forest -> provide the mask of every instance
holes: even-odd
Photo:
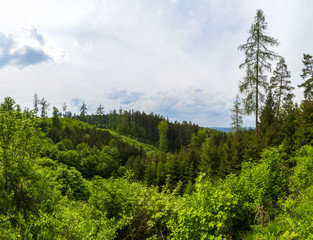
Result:
[[[309,54],[303,54],[302,84],[297,87],[304,88],[304,99],[298,104],[293,101],[294,97],[290,79],[291,75],[284,58],[268,48],[277,46],[277,40],[265,34],[267,24],[262,10],[258,10],[250,30],[248,42],[238,47],[247,57],[240,67],[245,70],[245,76],[239,83],[239,91],[231,111],[232,132],[226,133],[199,126],[190,122],[174,122],[161,115],[131,110],[114,110],[106,114],[101,104],[95,114],[88,114],[85,101],[77,115],[69,112],[65,103],[60,111],[54,106],[52,116],[48,116],[49,102],[44,98],[40,99],[35,93],[32,107],[23,109],[12,97],[5,97],[1,103],[0,112],[0,239],[104,239],[108,240],[119,239],[276,239],[313,239],[313,145],[313,57]],[[243,124],[243,114],[256,116],[255,129],[246,129]],[[271,71],[271,61],[277,61],[269,82],[266,77]]]

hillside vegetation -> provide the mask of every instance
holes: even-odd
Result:
[[[192,134],[187,146],[183,146],[178,150],[170,151],[168,147],[167,135],[169,123],[165,120],[157,124],[159,143],[154,146],[136,141],[134,136],[125,136],[112,130],[102,129],[75,119],[54,117],[50,118],[39,118],[30,113],[25,114],[16,109],[16,105],[9,106],[7,97],[1,106],[0,119],[0,172],[0,239],[213,239],[308,239],[312,236],[313,196],[312,192],[313,148],[311,144],[313,137],[312,123],[313,101],[304,101],[299,108],[291,108],[282,119],[276,122],[275,128],[262,128],[264,122],[260,123],[260,136],[256,137],[254,130],[243,130],[227,134],[202,128]]]

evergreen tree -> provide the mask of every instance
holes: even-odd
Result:
[[[260,118],[260,131],[261,143],[262,143],[264,148],[265,148],[272,145],[275,139],[276,139],[276,141],[278,136],[275,136],[276,130],[275,113],[274,102],[271,90],[270,90],[268,94],[264,108],[262,110]]]
[[[41,116],[44,120],[47,116],[47,112],[50,105],[45,98],[42,98],[41,102],[40,100],[41,110]]]
[[[84,117],[87,113],[87,107],[85,103],[84,101],[80,109],[80,117]]]
[[[214,139],[211,135],[211,137],[207,138],[205,142],[202,144],[201,151],[199,167],[198,167],[200,171],[205,172],[207,172],[213,175],[217,174],[219,168],[220,162],[220,153],[219,153],[217,144],[216,144]]]
[[[267,45],[272,46],[278,46],[278,41],[272,37],[268,36],[265,32],[267,28],[267,23],[264,16],[263,11],[259,9],[257,12],[256,16],[250,30],[249,29],[250,36],[247,40],[247,43],[239,46],[239,50],[244,51],[246,56],[244,63],[240,64],[240,68],[246,68],[246,76],[244,77],[244,81],[239,83],[239,88],[240,92],[246,94],[246,98],[244,99],[244,103],[245,109],[247,114],[255,113],[256,120],[256,135],[258,135],[258,125],[260,107],[260,103],[262,103],[264,98],[264,93],[266,92],[268,84],[267,84],[265,72],[267,71],[271,71],[271,65],[269,61],[273,60],[279,56],[276,53],[268,49]]]
[[[100,104],[97,109],[96,111],[96,115],[99,116],[103,116],[104,114],[104,107]]]
[[[64,102],[63,106],[62,104],[63,117],[65,117],[66,116],[67,106],[66,102]]]
[[[159,145],[160,149],[162,152],[166,152],[167,151],[167,147],[168,143],[167,145],[168,140],[167,139],[168,125],[166,121],[161,121],[158,126],[159,133],[160,137],[160,141]]]
[[[35,93],[33,98],[34,110],[35,115],[37,116],[37,114],[39,110],[38,106],[40,103],[39,97],[38,97],[37,93]]]
[[[231,110],[232,114],[231,116],[232,124],[231,122],[232,130],[237,131],[241,129],[243,124],[242,116],[243,112],[243,110],[241,108],[241,104],[240,99],[238,93],[236,96],[236,100],[235,100],[233,109]]]
[[[302,70],[302,74],[300,75],[303,79],[305,82],[297,86],[300,87],[304,87],[304,95],[305,99],[309,99],[312,100],[313,98],[313,60],[312,56],[308,54],[304,54],[303,59],[303,61],[302,61],[305,66]]]
[[[290,71],[287,70],[287,66],[284,58],[280,58],[280,61],[277,63],[275,71],[273,72],[273,76],[270,81],[270,88],[273,92],[273,98],[275,102],[276,114],[277,118],[279,115],[281,106],[284,104],[284,101],[287,101],[294,96],[291,92],[294,88],[295,87],[290,86],[291,81],[289,80],[291,76]]]
[[[25,107],[24,111],[23,112],[28,119],[31,115],[31,113],[28,107]]]
[[[59,128],[61,127],[61,124],[58,116],[59,110],[55,107],[53,107],[53,111],[52,124],[54,127]]]

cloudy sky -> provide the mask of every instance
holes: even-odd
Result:
[[[245,72],[237,67],[244,59],[244,54],[237,49],[239,45],[245,43],[257,9],[263,9],[268,25],[268,34],[278,39],[280,43],[274,50],[285,58],[292,75],[292,84],[296,86],[302,82],[301,75],[303,53],[313,54],[313,27],[313,0],[235,0],[72,0],[11,0],[0,2],[0,93],[1,101],[7,96],[14,98],[23,108],[27,106],[32,107],[33,94],[37,93],[40,98],[44,97],[51,105],[60,108],[66,102],[70,111],[78,113],[83,100],[87,105],[89,114],[94,113],[98,105],[102,104],[107,112],[113,109],[132,109],[161,114],[177,121],[188,120],[203,126],[220,126],[228,127],[230,123],[230,111],[238,91],[238,84]],[[296,89],[297,102],[303,98],[302,89]],[[253,117],[245,118],[245,126],[253,126]]]

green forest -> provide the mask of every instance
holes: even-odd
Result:
[[[257,10],[246,43],[238,47],[246,57],[240,68],[244,70],[244,77],[239,83],[239,91],[231,111],[231,132],[227,133],[199,126],[190,122],[174,122],[161,115],[132,110],[114,110],[106,114],[101,104],[95,114],[90,114],[84,101],[79,114],[69,112],[65,103],[60,111],[56,106],[52,108],[53,115],[48,116],[49,102],[35,93],[32,106],[23,110],[13,98],[5,97],[2,101],[0,111],[0,239],[8,240],[12,239],[101,239],[110,240],[151,239],[313,239],[313,136],[313,57],[309,54],[303,54],[302,85],[296,86],[304,90],[304,99],[299,103],[294,102],[294,95],[290,80],[291,74],[283,57],[270,49],[278,45],[278,41],[266,34],[267,24],[262,10]],[[255,115],[255,129],[244,128],[243,115]]]

